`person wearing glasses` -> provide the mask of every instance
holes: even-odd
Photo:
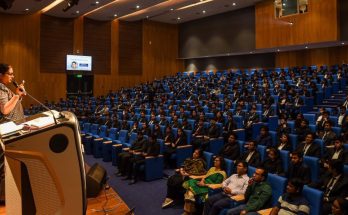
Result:
[[[7,85],[11,84],[14,80],[14,74],[12,66],[11,66],[7,64],[2,64],[1,62],[0,67],[0,110],[2,115],[0,118],[0,124],[1,122],[10,121],[14,121],[19,120],[24,118],[24,114],[23,109],[21,102],[22,98],[25,94],[25,92],[23,84],[19,85],[13,93],[6,85]]]

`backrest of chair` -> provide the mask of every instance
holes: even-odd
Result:
[[[294,134],[289,134],[289,140],[291,144],[292,148],[292,150],[295,150],[297,147],[298,135]]]
[[[90,132],[90,128],[91,124],[89,123],[84,123],[83,126],[83,130],[85,133],[89,133]]]
[[[228,177],[232,174],[234,167],[234,162],[232,160],[224,158],[226,159],[224,159],[225,161],[226,167],[225,171]]]
[[[212,165],[212,163],[213,153],[208,152],[204,151],[203,154],[204,158],[206,162],[207,168],[209,169]]]
[[[92,124],[90,129],[90,133],[97,135],[98,133],[99,124]]]
[[[132,145],[137,139],[137,133],[136,132],[132,132],[129,138],[129,144]]]
[[[271,202],[272,206],[275,205],[281,195],[283,194],[287,184],[287,179],[283,177],[273,174],[269,173],[267,179],[268,183],[271,185],[272,189],[272,198]]]
[[[263,145],[257,145],[257,149],[260,154],[261,160],[262,161],[264,161],[266,157],[266,151],[267,147]]]
[[[305,114],[307,113],[303,114],[304,117],[307,121],[308,119],[309,124],[315,124],[316,120],[316,115],[314,114]]]
[[[281,150],[280,151],[280,157],[282,161],[284,172],[287,172],[288,170],[289,165],[290,161],[290,153],[289,151]]]
[[[303,159],[304,163],[310,168],[311,172],[311,179],[313,182],[317,182],[319,178],[319,173],[320,169],[319,164],[319,158],[315,157],[308,156],[304,156]]]
[[[117,128],[111,128],[109,132],[109,133],[108,137],[112,139],[112,140],[116,140],[117,136]]]
[[[310,215],[320,215],[321,213],[321,209],[323,197],[323,192],[313,188],[311,188],[306,185],[305,185],[302,192],[303,196],[306,198],[309,203],[310,207]]]
[[[184,131],[186,135],[187,140],[187,144],[191,144],[192,136],[192,130],[184,130]]]
[[[257,167],[248,166],[248,173],[247,173],[250,178],[253,177],[254,172],[255,174],[256,168]]]
[[[126,130],[120,130],[118,139],[121,143],[125,143],[127,139],[128,131]]]
[[[102,138],[106,137],[107,133],[107,126],[106,125],[102,125],[101,127],[100,125],[99,137],[103,137]]]

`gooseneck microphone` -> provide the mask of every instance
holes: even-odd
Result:
[[[28,93],[22,88],[21,88],[15,80],[12,81],[12,82],[15,87],[19,89],[19,91],[23,92],[25,94],[23,95],[28,95],[28,96],[39,104],[51,113],[54,120],[56,126],[58,124],[55,116],[54,115],[53,111],[41,102],[32,96]],[[24,84],[24,81],[23,82]]]

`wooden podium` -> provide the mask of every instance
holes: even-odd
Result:
[[[52,214],[69,215],[73,214],[77,215],[86,213],[86,184],[84,162],[82,154],[81,141],[78,122],[74,114],[70,112],[62,112],[63,117],[58,118],[57,123],[45,124],[45,127],[36,127],[36,130],[25,131],[21,130],[2,136],[2,143],[5,153],[5,185],[6,213],[13,215],[22,214],[29,215],[33,214],[42,215]],[[30,117],[33,119],[45,116],[53,118],[49,111]]]

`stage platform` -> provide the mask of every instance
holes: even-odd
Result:
[[[86,214],[89,215],[102,215],[106,214],[111,215],[125,215],[130,210],[128,207],[114,190],[110,187],[110,188],[105,190],[105,193],[103,189],[96,198],[89,198],[87,202],[87,210]],[[0,206],[0,215],[2,215],[6,214],[6,206]]]

